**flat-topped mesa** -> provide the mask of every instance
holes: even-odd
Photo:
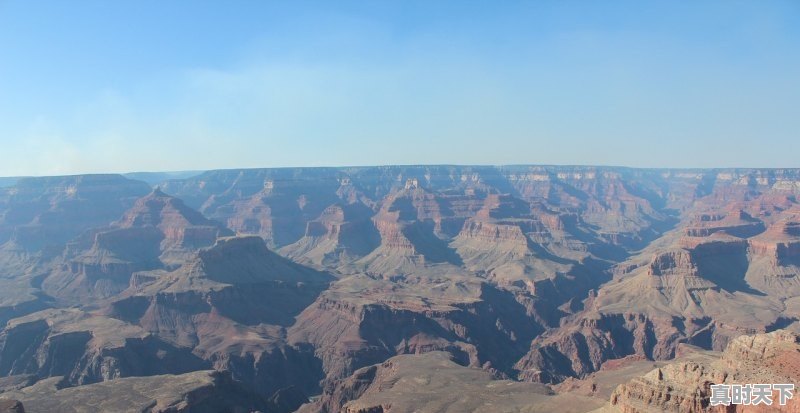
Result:
[[[746,239],[731,235],[724,231],[716,231],[707,236],[684,236],[679,239],[677,243],[680,247],[694,252],[696,256],[700,256],[718,253],[722,254],[727,253],[738,252],[742,248],[746,248],[748,243]]]
[[[672,299],[673,303],[682,302],[686,295],[693,295],[701,291],[718,287],[713,282],[705,278],[699,264],[697,250],[676,249],[655,255],[647,268],[647,274],[652,277],[646,285],[650,288],[654,288]],[[699,300],[696,296],[693,300]]]
[[[72,274],[86,276],[90,281],[95,282],[102,279],[108,279],[115,283],[127,283],[129,277],[133,272],[157,268],[162,265],[158,258],[161,252],[158,247],[163,235],[153,228],[132,228],[123,230],[112,230],[100,232],[95,235],[95,242],[91,249],[82,252],[66,264]]]
[[[764,223],[741,209],[736,209],[727,214],[711,213],[699,214],[689,226],[683,231],[687,236],[696,237],[706,237],[717,232],[723,231],[731,235],[743,238],[754,236],[764,231],[765,227]]]
[[[786,330],[778,330],[770,333],[754,335],[743,335],[731,340],[722,355],[722,358],[729,367],[735,367],[743,361],[761,363],[774,358],[785,352],[790,352],[793,350],[800,351],[800,336],[796,333]]]
[[[528,240],[520,225],[510,225],[485,221],[467,220],[458,237],[491,243],[508,243],[517,247],[527,249]]]
[[[220,238],[213,247],[200,250],[197,254],[197,260],[189,263],[177,271],[177,275],[185,275],[192,278],[200,277],[219,282],[229,284],[254,283],[280,281],[300,283],[305,282],[326,282],[330,279],[329,275],[293,263],[268,249],[263,239],[256,236],[237,236]]]
[[[782,266],[789,265],[800,261],[800,222],[784,220],[776,223],[769,227],[767,231],[749,240],[750,251],[753,255],[768,257],[775,265]]]
[[[717,232],[707,237],[684,237],[679,240],[678,244],[682,247],[690,250],[694,259],[699,260],[706,258],[714,259],[715,257],[722,256],[738,255],[743,256],[747,253],[748,240],[730,235],[724,232]]]
[[[474,216],[466,219],[456,239],[462,242],[466,241],[474,243],[473,247],[477,247],[476,242],[484,243],[486,249],[495,248],[496,244],[501,243],[520,249],[520,253],[527,249],[528,239],[525,233],[530,232],[541,232],[546,230],[542,223],[533,219],[531,212],[531,206],[526,202],[506,194],[488,194],[484,200],[482,208],[476,212]]]
[[[698,276],[698,271],[697,266],[693,261],[692,256],[690,251],[683,249],[678,249],[670,251],[656,254],[648,266],[648,274],[655,276],[679,275]]]
[[[519,383],[506,380],[498,380],[486,371],[457,364],[448,353],[441,352],[431,352],[423,354],[396,356],[380,364],[364,367],[346,379],[328,387],[316,402],[301,409],[301,413],[319,412],[328,413],[375,413],[396,411],[401,412],[488,412],[497,413],[558,411],[563,405],[563,400],[555,400],[550,389],[544,385],[532,383]]]

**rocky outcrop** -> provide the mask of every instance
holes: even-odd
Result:
[[[213,245],[218,237],[232,235],[231,231],[204,217],[200,213],[185,206],[183,202],[156,189],[148,195],[137,200],[131,209],[124,213],[121,219],[107,227],[89,230],[67,244],[62,263],[43,281],[43,288],[47,293],[68,301],[81,302],[88,298],[106,298],[119,293],[127,287],[133,272],[175,267],[189,259],[197,249]]]
[[[307,392],[315,390],[321,377],[321,367],[313,355],[313,350],[300,346],[285,346],[283,328],[292,324],[295,316],[313,301],[332,279],[330,275],[293,263],[268,250],[260,237],[243,237],[221,238],[215,246],[198,252],[195,258],[174,271],[156,273],[149,277],[142,276],[142,284],[125,292],[104,311],[111,316],[134,323],[176,345],[191,348],[196,355],[219,369],[231,370],[236,379],[244,381],[262,394],[272,397],[282,388],[293,385]]]
[[[320,217],[307,223],[304,237],[295,243],[280,249],[280,253],[294,260],[319,266],[336,267],[348,264],[368,254],[380,245],[380,234],[371,220],[372,210],[360,202],[346,205],[335,204],[325,209]]]
[[[307,343],[314,347],[329,380],[344,378],[360,367],[376,363],[397,354],[422,353],[439,350],[449,352],[463,364],[484,368],[503,374],[508,373],[514,362],[525,350],[525,344],[542,330],[537,320],[535,304],[485,283],[470,283],[460,279],[450,280],[440,279],[390,283],[353,276],[341,280],[300,315],[296,324],[289,329],[289,340],[296,343]]]
[[[765,226],[763,222],[753,217],[745,211],[737,209],[725,214],[710,213],[700,214],[695,217],[694,221],[687,226],[684,231],[687,236],[696,237],[706,237],[719,232],[724,232],[730,235],[742,238],[750,237],[759,234],[765,230]]]
[[[800,263],[800,222],[785,220],[773,224],[766,232],[749,240],[750,250],[754,255],[768,257],[775,266],[779,266],[796,265]]]
[[[10,321],[0,335],[0,376],[28,374],[41,378],[63,376],[63,385],[78,385],[103,381],[121,377],[138,376],[171,373],[182,373],[208,367],[208,363],[191,354],[188,349],[175,347],[135,326],[116,320],[88,314],[78,310],[47,310]]]
[[[737,237],[712,235],[697,242],[679,238],[676,243],[690,248],[661,248],[653,254],[649,264],[636,266],[634,270],[603,286],[585,302],[585,310],[565,320],[561,326],[534,340],[530,352],[517,363],[520,378],[535,381],[558,382],[568,377],[583,377],[597,370],[605,361],[632,355],[638,355],[653,360],[673,359],[679,343],[689,343],[709,349],[722,350],[731,338],[742,334],[766,331],[785,317],[784,304],[752,289],[744,278],[748,268],[747,242]]]
[[[800,411],[800,404],[795,397],[784,406],[779,405],[776,391],[773,395],[775,401],[772,406],[752,405],[710,406],[711,384],[796,383],[800,377],[797,369],[800,365],[800,337],[787,331],[779,330],[772,333],[739,337],[731,341],[725,351],[720,354],[710,354],[697,356],[692,360],[676,362],[654,370],[647,374],[619,386],[610,397],[610,404],[621,412],[679,412],[778,411],[793,412]]]
[[[197,249],[213,246],[218,237],[230,236],[234,233],[217,222],[208,219],[198,212],[186,206],[181,200],[166,194],[157,188],[151,194],[138,200],[134,206],[123,215],[116,225],[123,229],[155,229],[161,236],[159,248],[160,254],[160,260],[169,266],[183,263]]]
[[[262,236],[271,248],[278,248],[294,243],[302,237],[307,223],[320,215],[325,208],[341,200],[337,192],[341,186],[340,172],[331,168],[284,168],[280,169],[263,169],[210,171],[188,179],[168,181],[161,188],[186,201],[188,205],[199,210],[206,216],[221,222],[237,233]]]
[[[798,170],[650,170],[604,167],[532,166],[482,167],[460,166],[387,166],[356,168],[290,168],[215,171],[172,179],[158,186],[170,195],[115,176],[26,179],[0,190],[0,322],[18,318],[3,334],[3,373],[31,377],[61,375],[69,385],[159,372],[155,365],[168,367],[175,351],[201,363],[194,368],[230,370],[233,377],[284,410],[318,389],[320,379],[331,399],[350,399],[366,387],[366,375],[345,386],[350,374],[399,355],[445,352],[460,363],[493,375],[552,382],[576,376],[589,381],[622,357],[657,362],[677,356],[683,342],[718,351],[737,335],[800,327],[800,262],[796,255]],[[359,411],[426,409],[440,406],[431,398],[416,407],[374,396],[350,407]],[[84,316],[50,325],[56,314],[19,322],[29,312],[71,305]],[[253,237],[226,238],[224,225]]]

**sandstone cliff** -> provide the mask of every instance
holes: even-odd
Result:
[[[721,354],[711,354],[686,361],[666,365],[618,387],[611,396],[610,403],[615,410],[626,412],[655,412],[659,411],[680,412],[718,412],[735,411],[748,412],[769,411],[800,412],[800,402],[795,396],[784,406],[779,406],[777,392],[773,394],[775,401],[772,406],[756,405],[711,406],[709,401],[711,384],[795,383],[800,382],[800,339],[796,334],[780,330],[767,334],[741,336],[733,340]]]

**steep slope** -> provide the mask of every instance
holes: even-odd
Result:
[[[717,351],[740,334],[800,328],[798,239],[800,171],[771,169],[668,170],[567,166],[386,166],[349,168],[290,168],[211,171],[187,178],[171,178],[160,186],[175,198],[141,184],[115,176],[24,179],[0,191],[0,322],[17,319],[2,333],[11,358],[22,360],[5,371],[19,378],[64,374],[74,384],[107,378],[81,363],[123,365],[136,359],[128,347],[144,336],[164,347],[161,355],[184,353],[202,363],[198,368],[224,369],[262,396],[282,398],[282,389],[294,388],[301,398],[317,391],[321,379],[326,390],[342,388],[355,371],[400,355],[446,351],[459,363],[501,377],[550,382],[579,376],[584,384],[603,376],[618,359],[646,361],[672,359],[685,342]],[[147,355],[143,374],[126,367],[113,375],[152,374],[159,359]],[[84,354],[55,369],[47,362],[50,354]],[[42,312],[19,324],[20,317],[49,307],[76,307]],[[252,237],[228,238],[225,226]],[[89,342],[128,342],[98,348]],[[418,409],[438,404],[425,396]],[[422,389],[403,386],[396,389],[420,394]],[[376,409],[377,398],[359,408]]]
[[[798,370],[800,366],[800,338],[795,334],[782,330],[767,334],[741,336],[731,341],[724,352],[696,358],[690,361],[671,363],[621,385],[615,390],[610,399],[611,407],[606,411],[637,412],[708,412],[755,411],[793,412],[800,411],[800,403],[795,396],[783,406],[778,403],[778,391],[772,391],[773,406],[755,405],[710,406],[711,384],[795,383],[800,381]]]
[[[509,289],[521,288],[536,296],[546,296],[557,306],[576,297],[581,297],[607,279],[604,274],[610,263],[592,254],[604,252],[595,248],[604,242],[579,229],[578,217],[573,214],[556,212],[540,204],[533,205],[509,195],[490,194],[484,200],[484,205],[473,217],[466,220],[461,231],[450,244],[463,261],[466,268],[484,276],[496,284]]]
[[[282,388],[293,385],[309,393],[317,387],[321,372],[319,364],[307,347],[285,345],[285,327],[293,324],[295,316],[315,300],[332,278],[328,274],[295,264],[268,250],[262,239],[252,236],[222,238],[212,247],[199,251],[193,259],[171,273],[162,271],[138,274],[132,281],[132,286],[106,308],[108,315],[134,323],[176,345],[191,348],[194,354],[221,370],[231,370],[236,378],[252,386],[261,394],[270,396]]]
[[[293,243],[300,239],[308,222],[318,217],[324,209],[340,200],[336,193],[341,185],[338,171],[331,168],[283,168],[279,169],[265,169],[210,171],[185,180],[170,180],[161,185],[164,190],[182,199],[208,217],[218,220],[237,233],[258,235],[264,238],[270,247],[277,248]]]
[[[460,265],[460,259],[447,245],[446,241],[440,237],[443,206],[435,194],[422,187],[416,179],[409,179],[404,188],[391,193],[382,201],[383,205],[373,219],[380,237],[380,245],[369,254],[354,264],[356,269],[371,273],[389,276],[418,271],[427,266],[441,266],[445,267]]]
[[[503,374],[509,372],[513,362],[526,351],[527,343],[542,330],[535,300],[525,296],[519,296],[470,277],[454,274],[440,275],[412,275],[392,280],[358,275],[342,278],[298,316],[297,323],[290,328],[288,336],[291,343],[307,343],[314,347],[329,380],[341,379],[361,367],[379,362],[397,354],[420,353],[437,350],[449,351],[464,364],[480,367]]]
[[[282,255],[299,262],[322,267],[334,268],[349,264],[365,256],[380,245],[380,236],[371,219],[373,212],[369,207],[360,202],[349,204],[343,204],[337,203],[326,208],[318,218],[307,223],[305,234],[300,240],[278,250]]]
[[[205,218],[200,213],[185,206],[182,201],[156,189],[148,195],[137,200],[133,206],[123,214],[120,219],[109,226],[88,230],[68,244],[60,264],[47,277],[42,284],[43,290],[52,296],[74,303],[84,303],[89,298],[108,298],[128,287],[131,275],[135,272],[164,268],[174,268],[189,259],[197,249],[213,245],[218,237],[232,235],[231,231],[220,224]]]
[[[40,251],[46,248],[58,248],[88,228],[105,225],[119,217],[125,210],[131,206],[136,198],[146,195],[150,190],[149,186],[143,182],[126,179],[120,175],[81,175],[77,176],[38,178],[22,178],[13,186],[0,190],[0,243],[10,241],[28,251]]]
[[[147,194],[151,190],[145,183],[126,179],[118,175],[82,175],[78,176],[35,178],[20,178],[14,185],[0,189],[0,324],[4,324],[7,320],[52,306],[53,302],[41,289],[42,280],[51,272],[53,263],[59,261],[66,242],[91,228],[108,225],[133,204],[136,198]]]
[[[734,236],[728,232],[742,233],[742,221],[753,223],[752,215],[733,210],[734,217],[715,219],[714,231],[697,232],[698,227],[708,228],[706,214],[698,220],[690,220],[684,228],[675,231],[661,243],[654,244],[640,255],[619,266],[617,277],[603,286],[585,302],[585,310],[569,319],[561,328],[551,331],[534,341],[530,353],[517,364],[522,378],[533,380],[558,381],[571,376],[581,376],[596,370],[606,360],[633,354],[660,360],[672,358],[679,343],[690,343],[709,349],[722,350],[731,338],[745,333],[762,332],[789,325],[798,319],[797,307],[791,302],[800,274],[793,265],[779,265],[775,251],[783,250],[793,242],[786,229],[786,217],[769,216],[768,221],[776,221],[771,230],[757,236],[758,231],[747,230],[750,240]],[[702,237],[684,236],[680,233],[708,234]],[[764,222],[760,221],[754,228],[765,228]],[[652,257],[646,265],[644,259],[648,255]],[[793,214],[787,210],[778,215]]]
[[[79,310],[53,309],[35,313],[9,321],[0,334],[0,376],[29,374],[39,378],[63,376],[62,385],[78,385],[103,381],[121,377],[187,372],[208,367],[208,363],[191,354],[188,349],[175,347],[138,327],[110,318],[88,314]]]

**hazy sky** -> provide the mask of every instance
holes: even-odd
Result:
[[[0,0],[0,176],[250,167],[443,163],[468,164],[599,164],[664,167],[759,166],[800,168],[800,1],[528,1],[319,1],[55,1]]]

